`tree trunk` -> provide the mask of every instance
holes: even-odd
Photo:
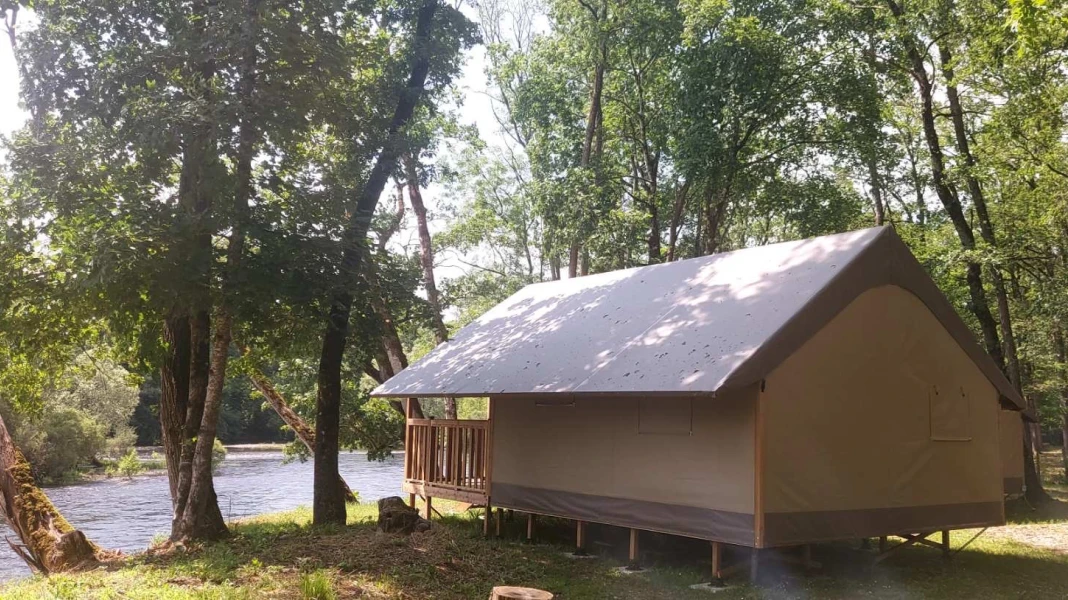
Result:
[[[320,525],[329,523],[344,524],[346,519],[344,497],[338,484],[338,431],[340,419],[341,369],[353,299],[347,284],[358,277],[364,253],[364,241],[380,196],[390,174],[396,166],[401,130],[408,123],[422,95],[430,66],[431,34],[433,19],[438,5],[437,0],[425,0],[418,12],[410,77],[400,97],[391,121],[387,138],[361,191],[345,232],[340,281],[332,299],[321,351],[318,378],[314,479],[313,524]]]
[[[668,262],[674,262],[677,258],[677,249],[678,237],[686,204],[686,200],[690,184],[688,181],[680,186],[676,185],[674,192],[674,202],[669,234]]]
[[[584,169],[589,168],[595,147],[595,142],[601,122],[601,109],[607,48],[604,42],[600,43],[600,54],[594,65],[590,97],[587,114],[586,127],[579,165]],[[580,218],[579,229],[575,234],[576,238],[572,242],[569,249],[569,260],[568,273],[570,279],[579,276],[580,258],[582,252],[582,238],[585,218]],[[594,18],[598,21],[602,19],[607,15],[594,14]],[[586,207],[582,207],[584,214]]]
[[[163,334],[166,352],[160,371],[161,389],[160,410],[159,414],[173,510],[178,500],[179,470],[189,386],[190,331],[188,317],[181,314],[173,314],[165,320]]]
[[[4,422],[0,417],[0,500],[6,522],[19,538],[21,545],[8,538],[8,544],[29,566],[34,572],[45,574],[93,568],[99,565],[102,553],[80,530],[76,530],[66,521],[35,483],[31,467],[12,440]]]
[[[222,286],[222,297],[219,302],[208,362],[210,366],[205,386],[203,409],[196,434],[190,485],[178,533],[178,538],[214,538],[227,533],[225,525],[203,516],[210,510],[209,504],[215,496],[212,469],[213,452],[226,377],[233,326],[233,316],[228,298],[234,294],[234,281],[242,264],[246,230],[249,218],[249,201],[253,193],[252,176],[252,163],[256,149],[257,131],[254,117],[253,94],[255,89],[258,55],[256,46],[259,24],[258,0],[246,0],[242,36],[243,50],[239,86],[239,98],[241,110],[235,173],[235,185],[233,203],[233,219]]]
[[[257,370],[251,370],[250,379],[254,386],[266,399],[285,424],[293,430],[296,436],[305,446],[313,456],[315,451],[315,432],[313,428],[306,424],[302,418],[291,409],[281,394],[264,374]],[[339,473],[338,481],[347,502],[355,502],[357,499],[343,478]]]
[[[707,195],[709,205],[705,213],[706,217],[704,240],[703,255],[711,255],[716,253],[719,249],[720,230],[722,226],[731,191],[731,187],[729,183],[719,190],[709,188]]]
[[[1058,367],[1060,399],[1064,410],[1062,418],[1062,460],[1065,473],[1065,480],[1068,481],[1068,348],[1062,328],[1058,323],[1054,330],[1054,340],[1058,363]]]
[[[932,180],[937,195],[954,226],[962,247],[967,251],[975,250],[975,239],[960,202],[945,176],[945,164],[935,120],[933,89],[922,54],[917,47],[917,43],[911,35],[905,34],[903,41],[911,66],[911,73],[916,82],[921,101],[921,118],[931,166]],[[998,327],[988,306],[982,280],[980,264],[973,258],[966,258],[967,280],[971,302],[970,307],[980,326],[987,351],[1003,370],[1005,363],[998,332]],[[893,13],[900,21],[904,19],[904,9],[893,0],[885,0]]]
[[[448,331],[443,321],[441,304],[433,269],[434,265],[432,241],[428,225],[427,212],[421,194],[416,162],[414,156],[410,153],[405,155],[404,160],[410,201],[416,217],[420,243],[420,256],[428,302],[431,308],[431,316],[435,339],[439,345],[448,341]],[[456,398],[445,398],[445,419],[457,419]]]
[[[869,179],[874,207],[875,225],[880,226],[885,225],[886,217],[885,204],[883,199],[881,181],[879,175],[877,161],[873,154],[868,160],[867,163],[869,175]]]
[[[964,177],[975,208],[981,236],[985,243],[996,251],[998,243],[981,184],[974,173],[977,163],[970,149],[964,115],[952,67],[952,53],[942,43],[939,48],[953,128],[957,152],[964,164]],[[1020,364],[1012,322],[1007,288],[1000,268],[996,263],[988,268],[994,289],[998,311],[1003,350],[1009,379],[1019,393],[1023,390]],[[1034,464],[1028,466],[1025,462],[1025,469],[1035,469],[1033,473],[1024,473],[1034,483],[1027,488],[1028,500],[1041,501],[1049,498],[1042,486],[1040,472]],[[1033,449],[1027,452],[1033,456]]]

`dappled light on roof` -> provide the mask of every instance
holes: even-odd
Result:
[[[839,271],[886,230],[875,228],[807,240],[781,243],[688,260],[527,286],[460,331],[453,339],[378,388],[375,395],[408,396],[441,396],[560,392],[574,393],[664,392],[669,393],[707,393],[717,391],[732,373],[837,275]]]

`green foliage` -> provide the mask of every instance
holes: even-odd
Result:
[[[212,464],[212,470],[214,471],[218,469],[227,455],[228,451],[220,440],[216,438],[213,445],[211,454]]]
[[[143,473],[147,468],[143,465],[136,450],[132,448],[129,451],[113,464],[108,466],[107,471],[107,475],[129,478]]]
[[[4,418],[9,424],[14,423],[13,439],[33,468],[39,481],[46,482],[76,479],[79,469],[91,466],[106,447],[106,427],[78,408],[62,406],[52,406],[44,409],[36,416],[18,419]]]
[[[315,571],[301,574],[299,582],[300,593],[303,600],[336,600],[337,595],[333,578],[329,572],[322,570]]]

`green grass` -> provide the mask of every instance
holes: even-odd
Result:
[[[855,544],[816,545],[813,556],[824,566],[811,574],[772,559],[763,564],[760,585],[748,585],[744,572],[729,581],[731,588],[714,594],[688,587],[708,580],[708,544],[653,534],[642,534],[644,572],[620,574],[627,545],[624,529],[589,527],[595,559],[577,560],[567,556],[573,530],[567,521],[539,520],[539,544],[524,544],[525,521],[520,517],[505,523],[502,539],[483,539],[477,514],[455,512],[457,506],[437,501],[434,506],[446,513],[430,532],[404,537],[376,533],[374,505],[350,505],[347,527],[314,528],[308,508],[246,520],[236,525],[230,540],[188,549],[152,550],[95,572],[22,580],[0,590],[1,600],[61,599],[199,600],[294,599],[485,599],[493,585],[521,585],[550,590],[563,600],[741,599],[944,599],[1061,598],[1068,589],[1068,503],[1064,486],[1050,485],[1057,501],[1035,510],[1020,502],[1010,505],[1010,526],[989,531],[949,561],[943,561],[937,550],[923,547],[905,548],[872,569],[872,552],[858,550]],[[977,532],[953,532],[952,543],[957,548]],[[1059,456],[1046,455],[1043,462],[1059,460]],[[727,560],[746,560],[742,553]]]

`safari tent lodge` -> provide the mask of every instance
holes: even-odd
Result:
[[[631,528],[632,558],[639,531],[653,531],[711,541],[714,574],[722,574],[717,553],[724,544],[758,549],[892,535],[948,550],[948,530],[1004,524],[1003,492],[1018,472],[1021,399],[893,229],[883,227],[527,286],[466,327],[451,340],[376,389],[375,397],[488,397],[487,420],[407,419],[404,489],[409,493],[576,520],[580,547],[586,522]],[[925,539],[942,531],[941,542]]]

